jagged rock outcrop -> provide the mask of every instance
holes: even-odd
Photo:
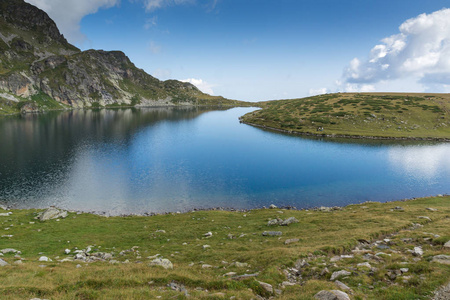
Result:
[[[203,93],[191,84],[174,80],[160,81],[135,66],[123,52],[117,51],[88,50],[83,52],[67,42],[54,23],[45,12],[21,0],[0,0],[0,94],[8,94],[15,97],[19,100],[32,102],[33,111],[45,110],[49,105],[54,108],[73,107],[99,107],[111,105],[129,105],[161,106],[177,104],[199,104],[199,100],[211,104],[211,99],[224,104],[228,104],[226,99],[219,97],[212,97]],[[24,106],[23,102],[18,109]],[[30,111],[28,108],[21,111]]]

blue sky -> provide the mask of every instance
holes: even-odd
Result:
[[[303,97],[318,93],[342,91],[365,91],[450,92],[450,10],[444,9],[450,6],[449,1],[433,0],[389,0],[139,0],[25,0],[48,12],[68,39],[83,50],[90,49],[123,50],[138,67],[160,79],[188,80],[207,92],[233,99],[254,101]]]

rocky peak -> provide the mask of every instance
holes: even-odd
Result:
[[[54,21],[43,11],[36,7],[21,0],[0,0],[0,21],[2,18],[4,22],[21,30],[38,32],[42,34],[42,38],[41,43],[49,43],[53,41],[62,45],[69,45],[67,41],[59,31]]]

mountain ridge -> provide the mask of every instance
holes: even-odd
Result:
[[[243,105],[244,102],[229,100],[219,96],[212,96],[202,92],[192,84],[175,80],[162,81],[148,74],[137,66],[121,51],[88,50],[82,51],[69,43],[59,31],[54,21],[42,10],[21,0],[0,0],[0,114],[14,113],[20,110],[24,112],[33,112],[54,109],[123,106],[159,106],[182,105]]]

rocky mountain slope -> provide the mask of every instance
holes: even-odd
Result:
[[[81,51],[69,43],[59,31],[56,25],[45,12],[21,0],[0,0],[0,114],[10,113],[18,110],[29,111],[75,107],[132,106],[203,105],[235,105],[239,102],[204,94],[191,84],[174,80],[160,81],[135,66],[123,52],[95,50]]]

